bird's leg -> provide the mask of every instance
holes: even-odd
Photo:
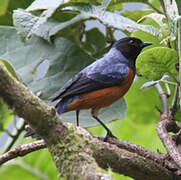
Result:
[[[79,114],[80,110],[76,110],[76,125],[79,126]]]
[[[98,113],[99,109],[92,109],[91,113],[93,118],[97,120],[105,129],[107,132],[107,134],[105,138],[104,137],[104,141],[108,141],[107,140],[108,137],[112,137],[116,138],[105,124],[97,117],[98,115]]]

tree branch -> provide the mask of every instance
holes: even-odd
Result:
[[[18,115],[26,120],[36,132],[43,138],[61,176],[63,176],[67,179],[85,179],[91,180],[104,179],[111,180],[112,178],[107,174],[103,172],[102,168],[107,169],[109,166],[113,171],[127,175],[136,179],[155,179],[153,180],[162,179],[167,180],[175,178],[176,180],[181,178],[165,168],[162,164],[148,158],[141,156],[135,152],[129,152],[128,150],[122,149],[113,144],[107,143],[92,137],[87,131],[79,127],[75,127],[71,124],[62,122],[60,118],[56,113],[55,109],[48,106],[37,97],[27,88],[13,77],[11,75],[5,68],[4,66],[0,64],[0,96],[9,107]],[[108,142],[111,141],[109,137]]]
[[[45,140],[40,140],[38,141],[22,145],[20,145],[13,149],[7,152],[0,156],[0,165],[1,165],[6,162],[19,156],[24,156],[29,153],[35,151],[46,147],[46,145],[44,141]]]
[[[155,85],[157,91],[160,97],[162,103],[162,107],[161,120],[158,124],[157,127],[157,131],[158,135],[162,141],[167,151],[170,156],[176,163],[179,167],[180,169],[181,167],[181,155],[179,151],[179,149],[176,144],[176,142],[172,136],[167,133],[170,132],[175,132],[175,133],[179,131],[180,129],[172,118],[168,110],[168,106],[167,97],[162,88],[160,84],[159,83]]]

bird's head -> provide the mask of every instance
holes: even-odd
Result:
[[[152,44],[153,43],[146,42],[142,42],[140,39],[132,37],[127,37],[123,38],[117,41],[113,44],[113,48],[115,48],[120,51],[121,51],[121,52],[124,56],[130,60],[131,60],[135,61],[137,57],[140,53],[143,48]]]

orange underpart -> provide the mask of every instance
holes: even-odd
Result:
[[[130,87],[132,83],[134,78],[134,74],[131,68],[125,79],[120,85],[118,85],[111,87],[98,90],[92,92],[86,93],[82,95],[82,98],[78,99],[76,99],[66,107],[66,112],[74,110],[88,109],[91,108],[99,109],[110,105],[117,100],[124,96],[124,95],[128,90]]]

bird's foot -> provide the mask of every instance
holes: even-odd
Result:
[[[104,142],[108,142],[107,141],[109,137],[117,139],[117,137],[113,135],[111,131],[108,131],[107,134],[104,139]]]

